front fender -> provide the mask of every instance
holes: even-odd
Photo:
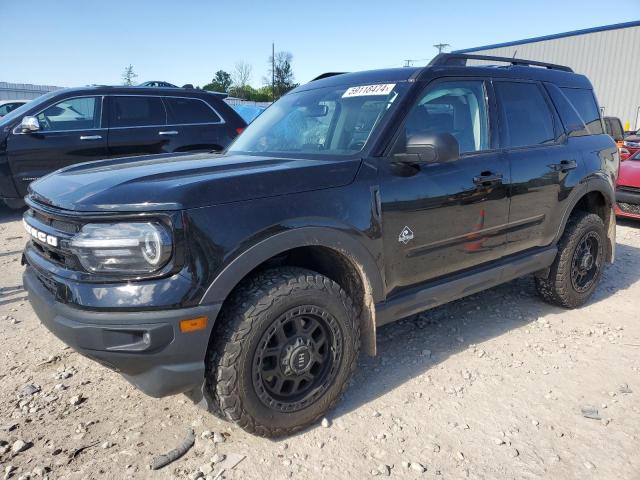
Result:
[[[382,301],[384,295],[383,282],[380,271],[371,253],[353,236],[341,230],[322,227],[302,227],[277,233],[252,246],[235,257],[216,277],[206,291],[200,303],[205,304],[223,302],[244,277],[255,268],[271,258],[294,248],[309,246],[320,246],[333,249],[348,258],[360,272],[363,277],[363,281],[369,285],[374,302]]]

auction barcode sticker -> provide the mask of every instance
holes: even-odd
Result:
[[[362,96],[370,96],[377,95],[384,96],[388,95],[392,91],[396,84],[376,84],[374,85],[370,85],[351,87],[345,91],[341,98],[355,97]]]

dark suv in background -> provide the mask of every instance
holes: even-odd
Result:
[[[531,273],[539,293],[546,302],[572,309],[583,305],[594,292],[607,262],[613,261],[615,246],[615,186],[619,163],[617,146],[605,131],[589,79],[565,67],[516,59],[442,54],[425,68],[403,68],[323,76],[288,93],[262,113],[223,155],[202,154],[197,158],[110,160],[69,167],[31,184],[24,221],[31,238],[24,251],[24,284],[36,314],[50,330],[78,351],[119,372],[149,395],[161,396],[184,392],[250,432],[267,436],[289,434],[316,420],[337,402],[356,366],[361,343],[370,355],[376,352],[376,327]],[[467,60],[494,61],[505,66],[466,66]]]
[[[30,182],[57,169],[76,163],[106,158],[191,151],[222,151],[246,126],[245,121],[223,101],[224,95],[192,89],[97,86],[59,90],[49,93],[11,112],[0,120],[0,197],[10,206],[20,206]]]

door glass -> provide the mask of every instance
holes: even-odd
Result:
[[[210,123],[221,123],[221,120],[217,113],[207,104],[204,101],[196,99],[169,97],[164,97],[164,101],[168,111],[168,122],[170,125],[185,124]]]
[[[101,109],[102,102],[100,97],[81,97],[64,100],[46,109],[37,115],[41,131],[58,131],[100,129]]]
[[[483,82],[479,81],[456,81],[440,83],[429,89],[412,109],[409,114],[395,151],[400,152],[404,147],[407,138],[416,135],[426,135],[438,133],[448,133],[455,137],[459,144],[461,153],[485,150],[489,149],[488,119],[486,99]]]
[[[537,145],[555,142],[555,133],[552,115],[545,99],[538,85],[531,83],[497,82],[495,86],[497,97],[501,106],[501,110],[506,138],[506,148]]]
[[[158,126],[162,126],[166,124],[166,113],[162,101],[160,97],[130,96],[111,96],[110,119],[110,128],[127,127]]]

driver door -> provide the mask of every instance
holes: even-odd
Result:
[[[108,154],[107,145],[107,130],[102,128],[102,95],[70,98],[60,101],[36,114],[40,128],[36,132],[22,133],[18,124],[7,140],[7,155],[18,193],[25,196],[30,182],[49,173],[72,164],[105,158]]]
[[[434,280],[500,258],[506,241],[506,225],[508,220],[509,200],[507,194],[510,181],[510,172],[505,155],[497,148],[497,138],[492,138],[491,132],[497,131],[493,126],[495,119],[495,104],[491,99],[491,84],[480,79],[447,79],[430,83],[409,112],[389,156],[382,162],[380,189],[387,293],[392,294],[407,287]],[[457,160],[447,162],[413,165],[396,162],[394,153],[406,153],[407,139],[414,135],[434,134],[449,133],[457,140],[461,153]]]

